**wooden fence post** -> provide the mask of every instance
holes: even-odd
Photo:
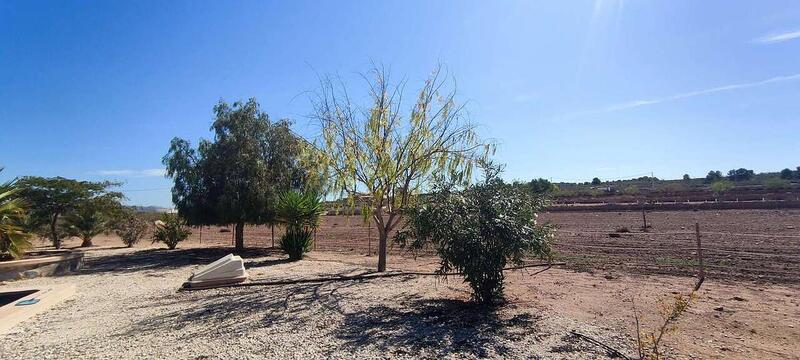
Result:
[[[646,217],[646,212],[644,204],[642,207],[643,229],[642,227],[642,230],[647,233],[648,229]]]
[[[702,251],[701,238],[699,227],[699,223],[697,221],[695,224],[695,230],[697,249],[698,271],[698,280],[694,288],[694,291],[697,291],[703,283],[705,275],[704,271],[704,267]]]

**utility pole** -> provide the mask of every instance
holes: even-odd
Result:
[[[651,178],[650,176],[651,184],[651,191],[654,191],[655,190],[654,185],[654,172],[651,171]]]

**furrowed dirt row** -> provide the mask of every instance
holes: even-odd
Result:
[[[555,248],[559,260],[566,261],[571,268],[582,270],[611,270],[645,274],[658,273],[667,274],[694,275],[697,270],[695,223],[699,224],[706,272],[710,278],[727,279],[747,279],[780,282],[800,282],[800,210],[718,210],[714,211],[681,211],[649,212],[645,214],[648,226],[647,232],[642,232],[643,220],[641,211],[619,212],[552,212],[542,214],[540,220],[551,222],[558,227]],[[316,249],[374,255],[377,248],[377,232],[373,225],[365,225],[360,216],[325,216],[316,236]],[[196,228],[188,242],[212,245],[232,245],[232,234],[227,228],[207,227],[200,231]],[[246,245],[254,247],[269,247],[273,244],[272,228],[265,226],[252,226],[245,229]],[[411,255],[395,245],[390,247],[390,253],[397,255]],[[274,230],[274,242],[278,242],[283,230],[277,226]]]

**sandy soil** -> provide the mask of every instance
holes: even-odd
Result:
[[[632,355],[633,324],[630,297],[635,296],[639,311],[653,315],[659,300],[671,297],[673,292],[685,292],[694,284],[691,278],[667,276],[635,276],[612,272],[585,273],[562,269],[530,269],[509,274],[506,288],[508,303],[491,313],[468,304],[469,291],[457,277],[444,282],[432,277],[404,277],[365,281],[206,290],[193,292],[175,292],[193,269],[227,253],[228,249],[190,248],[171,252],[157,249],[90,250],[86,268],[77,275],[20,281],[9,284],[31,286],[58,283],[76,283],[78,290],[75,298],[17,326],[16,333],[0,337],[3,358],[145,358],[385,358],[497,357],[518,358],[604,358],[604,351],[570,335],[571,329],[588,334]],[[706,282],[695,303],[665,342],[672,358],[785,359],[800,355],[800,330],[795,326],[800,318],[800,289],[791,285]],[[264,255],[263,249],[244,253],[252,279],[303,278],[334,274],[348,275],[371,270],[376,257],[313,251],[305,261],[289,263],[280,254]],[[390,267],[403,270],[435,269],[436,258],[390,258]],[[645,328],[653,327],[653,316],[649,316]]]

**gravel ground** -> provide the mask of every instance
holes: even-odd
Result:
[[[625,349],[628,339],[615,333],[553,314],[545,314],[534,304],[510,303],[492,311],[483,310],[468,303],[468,290],[458,281],[441,282],[431,277],[408,277],[263,287],[243,287],[184,292],[175,291],[194,269],[224,255],[227,249],[134,250],[125,249],[93,251],[87,255],[86,266],[79,274],[14,282],[9,286],[32,286],[72,283],[78,288],[74,297],[16,326],[13,333],[0,336],[1,359],[51,358],[131,359],[150,358],[208,359],[223,358],[253,359],[264,358],[495,358],[598,359],[606,356],[603,350],[571,335],[572,330],[597,338],[619,349]],[[304,278],[336,274],[353,274],[371,270],[357,264],[329,261],[307,260],[289,263],[280,257],[244,253],[252,279]]]

